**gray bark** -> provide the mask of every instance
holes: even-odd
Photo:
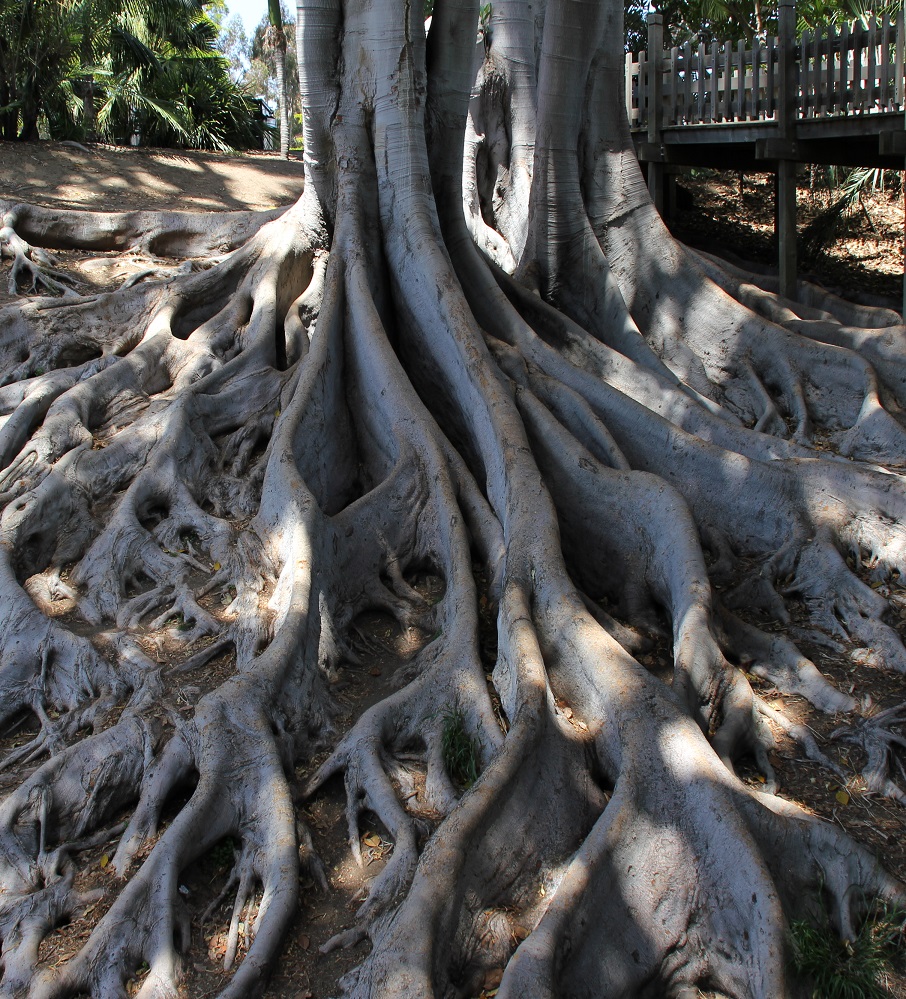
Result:
[[[180,873],[229,835],[236,841],[224,997],[260,992],[299,901],[300,875],[325,878],[297,803],[342,776],[351,853],[361,861],[360,828],[367,810],[393,840],[393,855],[333,948],[369,938],[372,949],[341,986],[354,997],[473,996],[498,971],[501,996],[692,996],[701,988],[737,999],[800,995],[786,962],[788,920],[829,906],[835,927],[847,939],[873,897],[903,902],[904,888],[842,831],[777,796],[768,754],[778,728],[832,769],[814,736],[755,695],[746,671],[845,717],[837,735],[865,748],[870,787],[902,801],[889,758],[902,742],[898,710],[869,718],[784,636],[735,616],[744,607],[788,625],[787,599],[799,596],[824,639],[883,670],[906,672],[906,649],[885,617],[906,569],[903,400],[904,329],[898,316],[819,297],[805,306],[782,301],[764,280],[675,244],[647,199],[622,112],[621,6],[580,0],[501,0],[480,35],[478,3],[437,0],[427,41],[418,6],[394,0],[301,0],[297,20],[305,130],[306,189],[287,212],[211,220],[148,213],[108,216],[2,205],[12,285],[66,294],[31,299],[0,312],[0,695],[0,724],[33,716],[39,733],[0,763],[23,777],[0,806],[2,995],[119,997],[142,963],[141,999],[176,996],[197,943],[178,890]],[[353,635],[359,614],[378,609],[422,637],[395,690],[344,729],[334,689],[338,666],[369,666]],[[84,246],[195,256],[195,272],[153,275],[106,295],[79,298],[45,248]],[[116,838],[114,897],[75,956],[56,968],[43,961],[38,945],[57,922],[92,902],[77,890],[81,851],[98,836]],[[456,707],[480,754],[481,778],[466,791],[456,785],[443,759],[444,717]],[[672,642],[673,676],[665,682],[633,657],[654,635]],[[496,661],[482,661],[479,607],[496,615]],[[740,757],[751,757],[766,780],[755,792],[733,773]],[[163,816],[168,797],[190,782],[196,789],[170,820]],[[417,588],[423,572],[440,582],[435,602]]]

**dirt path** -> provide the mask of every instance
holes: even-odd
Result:
[[[102,210],[168,209],[206,211],[256,209],[268,209],[294,202],[302,187],[303,165],[300,158],[282,161],[273,153],[220,154],[190,151],[121,148],[94,146],[87,151],[72,144],[50,142],[24,143],[0,141],[0,199],[24,201],[41,205]]]
[[[0,141],[0,199],[49,207],[106,211],[171,210],[205,212],[248,210],[267,210],[292,204],[302,191],[304,171],[301,159],[280,160],[276,153],[217,154],[208,152],[98,146],[82,147],[73,143],[44,142],[26,143]],[[137,253],[62,250],[53,253],[61,269],[76,281],[76,290],[85,295],[113,290],[142,269],[176,265],[178,261],[163,261]],[[0,281],[0,308],[11,301],[5,278]]]

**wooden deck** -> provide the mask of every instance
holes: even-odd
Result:
[[[655,11],[648,14],[648,51],[626,57],[625,92],[627,114],[639,160],[645,165],[650,193],[659,210],[670,209],[669,190],[679,167],[698,166],[776,173],[775,213],[781,293],[796,298],[796,165],[801,162],[903,169],[906,152],[906,78],[903,73],[906,50],[906,19],[902,7],[897,17],[842,25],[821,25],[797,37],[795,0],[779,0],[778,35],[746,43],[726,41],[663,49],[663,15]],[[906,271],[905,267],[903,310],[906,316]]]
[[[769,37],[746,45],[743,41],[677,46],[650,60],[647,52],[626,56],[626,108],[637,149],[643,161],[735,168],[755,167],[759,162],[779,160],[902,168],[906,154],[904,52],[906,48],[906,28],[902,9],[896,18],[870,19],[865,25],[821,26],[799,38]],[[657,51],[662,30],[655,15],[649,18],[649,48]],[[650,113],[654,105],[661,109],[656,117]],[[785,56],[791,66],[780,68]]]

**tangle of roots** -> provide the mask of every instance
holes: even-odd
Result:
[[[436,1],[427,48],[416,4],[300,3],[299,32],[306,128],[306,192],[286,213],[200,224],[175,216],[84,216],[6,205],[0,238],[18,290],[59,292],[1,312],[0,723],[36,730],[0,763],[21,778],[0,806],[2,995],[123,997],[137,980],[142,999],[178,995],[199,936],[180,891],[182,873],[229,837],[234,866],[206,918],[230,898],[223,997],[261,990],[308,879],[327,884],[299,806],[337,776],[345,783],[350,850],[360,863],[363,815],[376,816],[393,850],[354,918],[327,948],[370,938],[372,950],[341,986],[351,996],[471,995],[499,978],[499,996],[781,996],[797,993],[785,961],[788,920],[827,908],[844,939],[875,896],[902,901],[902,886],[846,834],[777,796],[768,751],[782,731],[815,760],[834,768],[811,733],[759,699],[748,682],[752,673],[842,719],[836,736],[864,747],[871,790],[902,801],[902,709],[866,713],[768,622],[789,625],[788,600],[804,601],[811,636],[889,673],[906,672],[906,653],[889,615],[906,572],[903,326],[899,317],[825,298],[807,307],[783,301],[740,271],[673,244],[647,200],[620,111],[619,5],[564,0],[496,2],[476,41],[477,4]],[[40,243],[171,247],[200,263],[194,271],[154,273],[106,295],[77,296]],[[340,665],[367,671],[373,653],[358,624],[366,611],[391,617],[418,649],[396,676],[396,689],[346,727],[336,693]],[[92,930],[69,961],[50,962],[42,943],[59,923],[93,910]],[[109,842],[115,879],[102,905],[84,885],[82,854]],[[450,765],[451,717],[480,777],[466,789]],[[671,643],[672,676],[650,674],[635,658],[657,639]],[[733,773],[739,758],[752,757],[766,784],[754,792]]]

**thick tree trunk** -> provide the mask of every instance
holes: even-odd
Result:
[[[25,89],[21,111],[21,124],[17,138],[21,141],[35,141],[39,138],[38,121],[40,105],[34,81],[31,86]]]
[[[0,237],[14,284],[63,290],[65,277],[42,247],[99,245],[198,255],[193,272],[148,278],[96,298],[30,301],[1,312],[0,723],[33,717],[39,732],[0,763],[22,777],[0,808],[0,927],[6,995],[118,997],[141,966],[141,999],[177,995],[200,948],[179,891],[181,873],[230,836],[237,845],[234,870],[208,915],[226,921],[227,998],[260,991],[299,901],[300,876],[325,881],[298,804],[342,775],[351,852],[360,862],[363,813],[370,812],[394,848],[352,922],[325,949],[370,939],[371,950],[340,985],[348,997],[470,996],[499,979],[499,996],[695,996],[699,989],[738,999],[800,995],[787,963],[789,919],[829,912],[844,939],[875,897],[903,902],[903,887],[842,831],[776,795],[768,752],[778,731],[833,769],[811,733],[752,691],[753,674],[848,720],[840,730],[866,748],[868,786],[902,801],[888,762],[903,719],[895,711],[868,717],[777,629],[789,623],[788,599],[802,599],[813,634],[881,670],[906,672],[906,650],[885,615],[906,569],[905,331],[898,316],[819,297],[809,306],[784,301],[749,275],[676,245],[651,206],[633,152],[622,104],[621,5],[613,0],[497,0],[479,33],[479,3],[436,0],[427,42],[419,5],[402,0],[300,0],[297,25],[305,131],[306,190],[280,217],[192,226],[178,213],[103,217],[6,205]],[[373,653],[355,637],[364,611],[393,617],[417,650],[396,675],[397,689],[350,723],[338,698],[340,668],[367,678]],[[51,964],[39,944],[58,922],[93,905],[82,886],[83,853],[111,839],[116,884],[76,955]],[[457,719],[481,776],[464,790],[449,762],[449,718]],[[672,675],[644,668],[635,656],[657,635],[671,645]],[[744,756],[760,770],[765,790],[753,790],[733,773]]]
[[[16,136],[18,114],[16,109],[0,113],[0,137],[8,141],[14,140]],[[0,107],[6,107],[14,103],[15,88],[10,86],[5,77],[8,70],[0,69]],[[8,54],[4,45],[0,41],[0,67],[2,67],[4,61],[8,59]]]
[[[78,91],[82,101],[82,130],[84,141],[95,142],[97,138],[95,99],[95,88],[93,79],[85,78],[79,82]]]

